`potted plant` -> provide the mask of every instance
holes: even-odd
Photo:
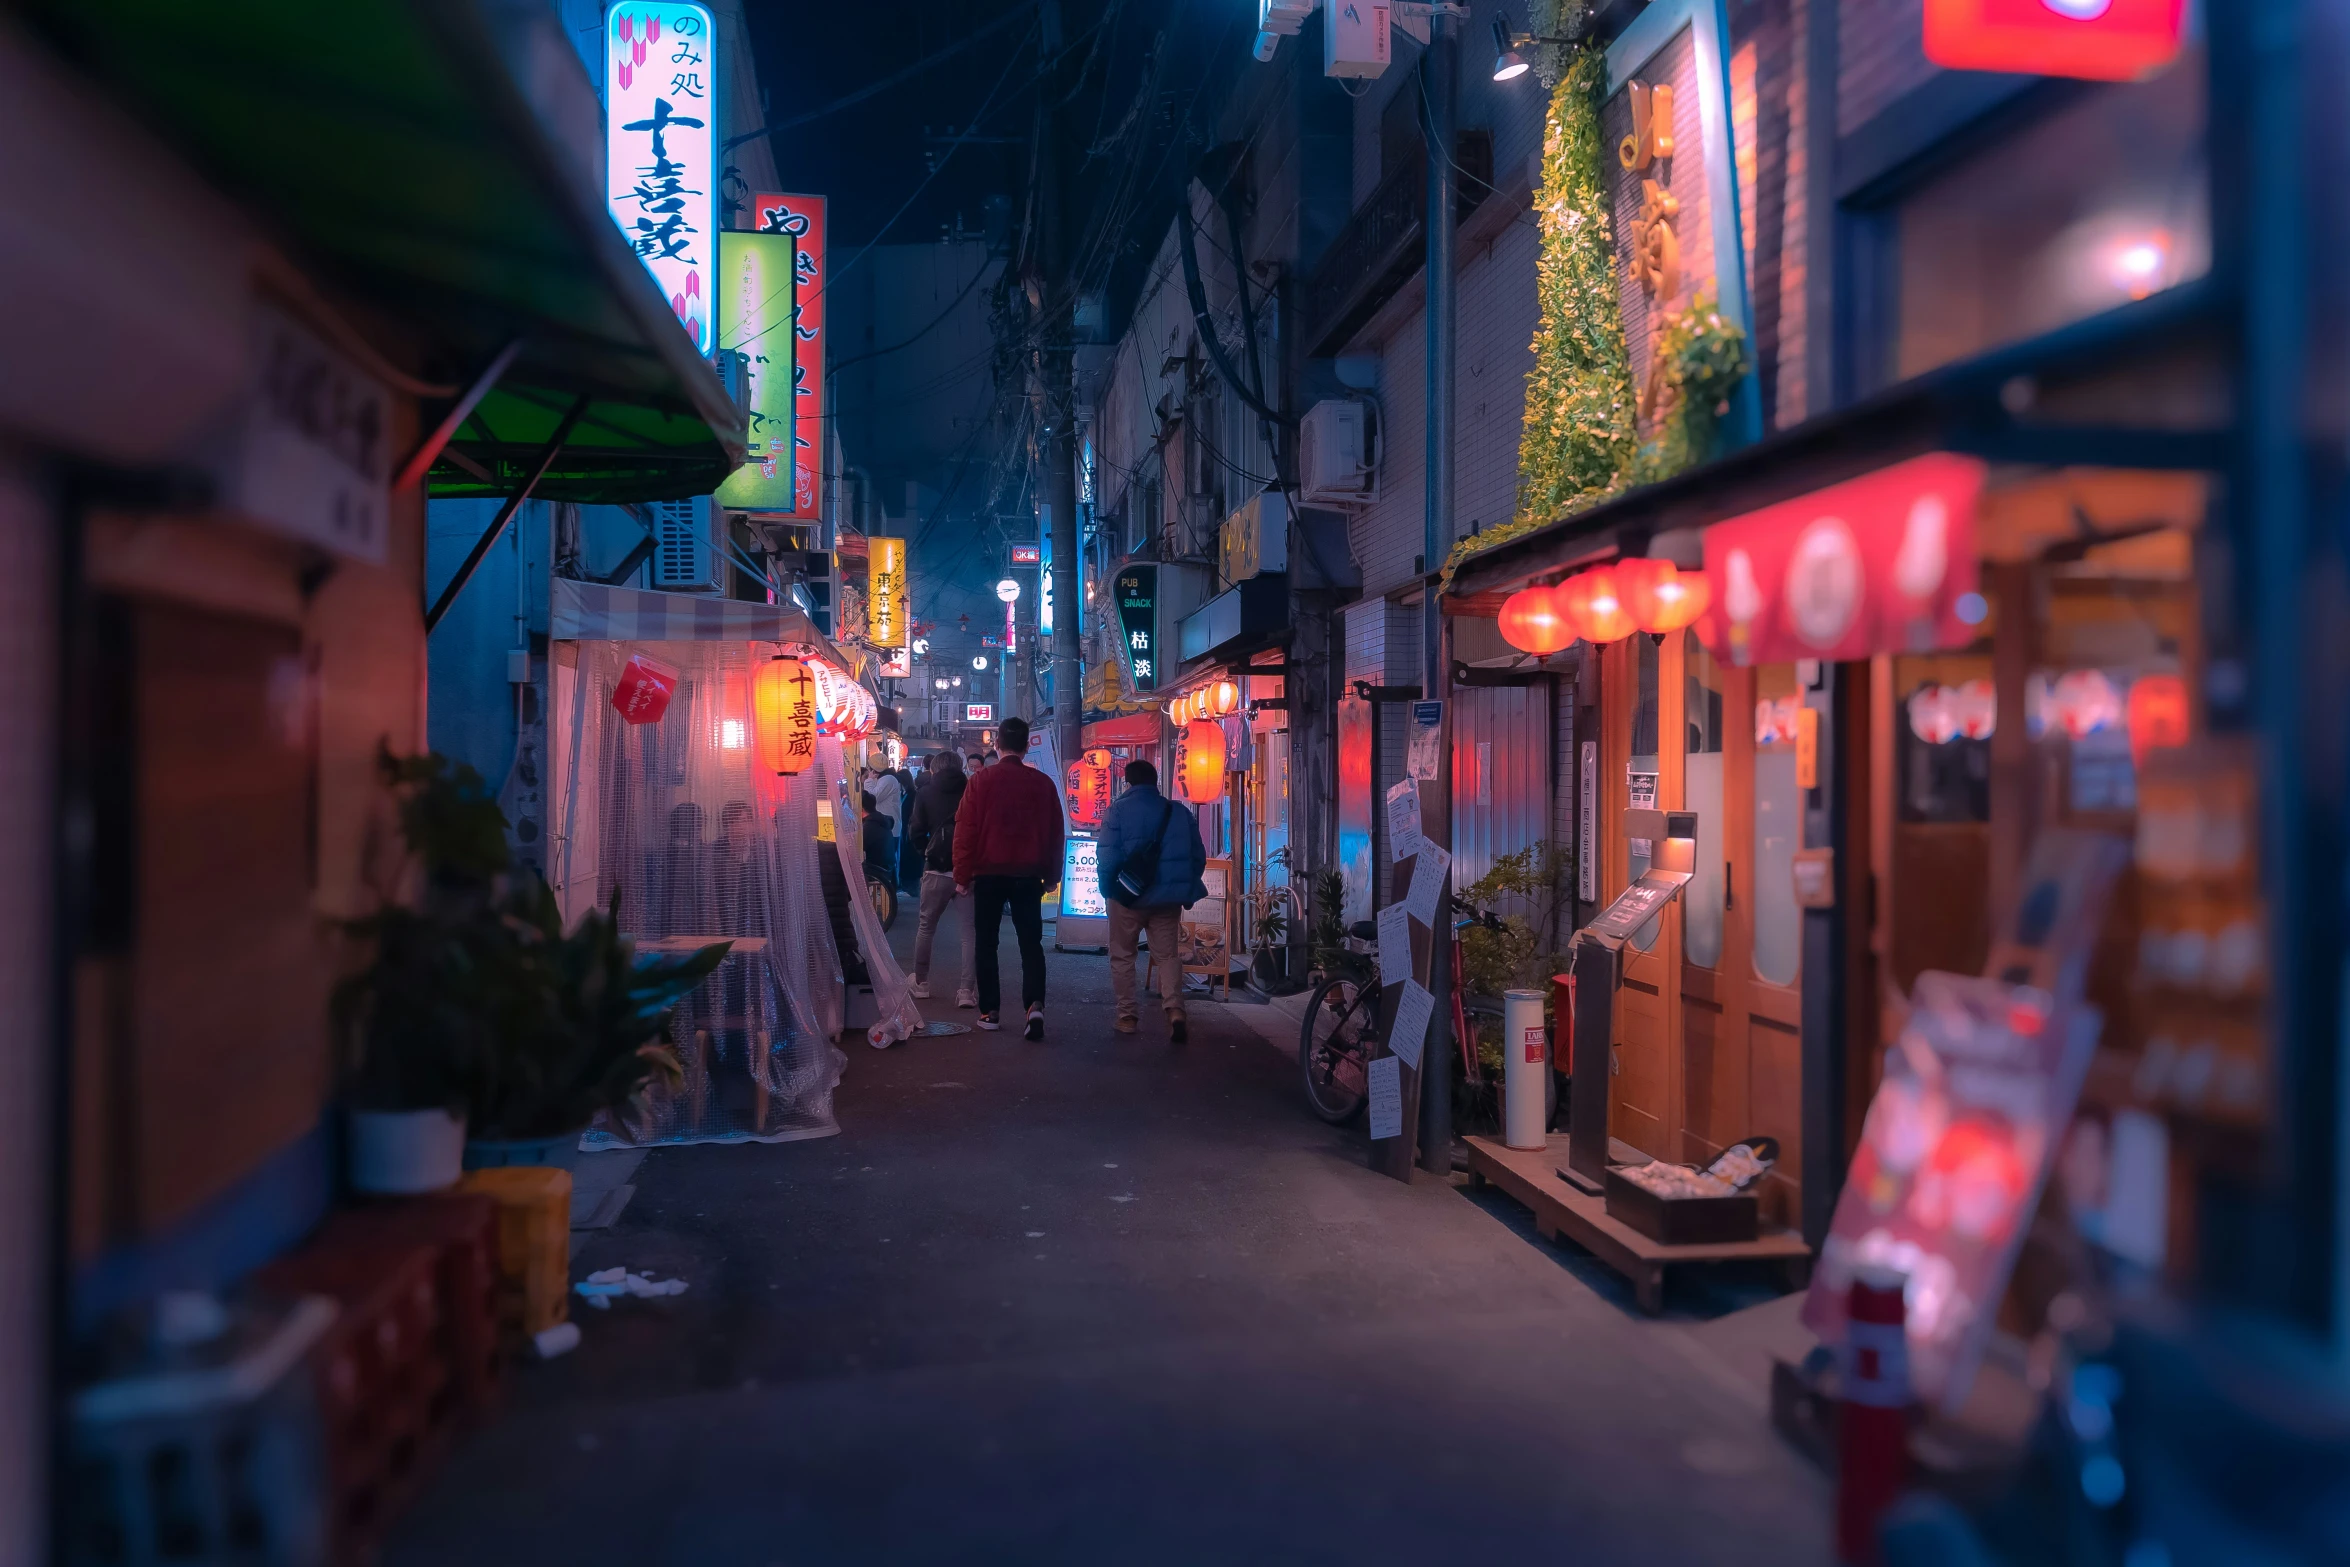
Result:
[[[384,781],[396,798],[404,856],[377,885],[378,911],[341,924],[344,932],[365,950],[365,961],[334,989],[331,1017],[339,1052],[340,1097],[348,1113],[350,1177],[359,1191],[389,1194],[427,1191],[453,1183],[460,1170],[466,1110],[490,1053],[492,1026],[484,979],[507,936],[493,906],[508,861],[504,820],[480,775],[436,755],[397,759],[385,748],[378,761]]]
[[[465,1145],[466,1167],[558,1163],[598,1112],[634,1108],[655,1082],[675,1088],[682,1074],[670,1040],[676,1004],[702,984],[728,953],[730,943],[715,943],[688,954],[640,959],[620,927],[618,890],[607,909],[592,909],[565,932],[554,892],[535,876],[508,897],[504,921],[515,940],[514,961],[496,980],[498,1025],[470,1106],[474,1138]]]

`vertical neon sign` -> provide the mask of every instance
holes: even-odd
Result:
[[[821,521],[825,413],[826,203],[822,196],[755,194],[752,199],[755,232],[792,235],[797,243],[794,373],[795,380],[794,493],[788,515],[796,520]]]
[[[714,352],[717,168],[715,82],[710,12],[689,0],[627,0],[606,15],[606,103],[608,203],[613,216],[704,356]]]

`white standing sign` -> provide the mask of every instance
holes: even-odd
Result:
[[[711,13],[691,0],[620,0],[605,16],[607,179],[611,214],[704,356],[716,349],[717,186],[716,77]]]

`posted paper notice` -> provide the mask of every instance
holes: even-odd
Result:
[[[1433,930],[1436,923],[1437,900],[1452,861],[1451,853],[1440,846],[1423,840],[1412,874],[1411,883],[1403,904],[1410,917]]]
[[[1420,806],[1417,781],[1407,778],[1392,786],[1387,795],[1386,803],[1391,862],[1400,862],[1418,852],[1422,845]]]
[[[1403,986],[1388,1043],[1393,1055],[1415,1070],[1419,1070],[1433,1006],[1433,994],[1414,980],[1407,980]]]
[[[1402,1131],[1401,1063],[1394,1055],[1375,1059],[1369,1063],[1367,1074],[1368,1087],[1369,1133],[1373,1141],[1399,1137]]]
[[[1379,973],[1382,985],[1402,983],[1411,979],[1413,974],[1409,921],[1405,906],[1398,904],[1381,909],[1376,918]]]

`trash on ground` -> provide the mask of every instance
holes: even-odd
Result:
[[[649,1275],[629,1272],[625,1267],[614,1267],[591,1273],[586,1280],[574,1285],[575,1291],[597,1309],[609,1311],[612,1297],[623,1295],[644,1298],[678,1295],[688,1290],[687,1282],[681,1279],[655,1280]]]
[[[581,1341],[581,1330],[576,1322],[565,1321],[549,1327],[533,1335],[532,1341],[536,1353],[541,1360],[551,1360],[576,1348]]]

